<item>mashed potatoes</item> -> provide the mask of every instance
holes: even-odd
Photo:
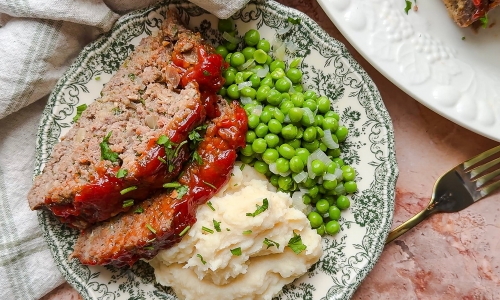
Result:
[[[154,267],[157,282],[172,287],[180,299],[270,299],[280,291],[282,287],[307,272],[308,268],[322,256],[321,237],[311,228],[305,215],[300,211],[292,207],[292,200],[287,194],[277,193],[264,177],[247,165],[242,172],[236,165],[230,181],[211,201],[214,211],[207,205],[202,205],[197,212],[198,220],[178,245],[170,249],[161,252],[149,263]],[[288,244],[294,233],[299,236],[306,248],[297,255]],[[255,213],[264,203],[266,198],[269,207],[254,216],[247,216],[247,213]]]

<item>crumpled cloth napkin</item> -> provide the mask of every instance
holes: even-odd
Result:
[[[0,0],[0,299],[38,299],[62,283],[64,279],[55,265],[38,225],[37,214],[29,209],[26,197],[31,186],[35,154],[35,140],[40,118],[49,93],[55,84],[83,47],[103,33],[109,30],[121,14],[156,3],[159,0],[74,0],[70,1],[52,0]],[[249,0],[190,0],[220,18],[227,18],[245,5]]]

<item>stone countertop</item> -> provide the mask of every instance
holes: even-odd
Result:
[[[500,241],[496,239],[500,225],[500,194],[487,198],[458,213],[434,215],[392,243],[386,246],[378,262],[353,296],[353,299],[496,299],[500,296],[500,254],[497,250],[500,245]],[[395,132],[396,156],[400,172],[396,187],[396,200],[393,227],[397,226],[424,208],[428,202],[434,183],[439,176],[459,163],[483,151],[499,144],[493,141],[460,127],[428,109],[410,97],[389,81],[369,64],[347,41],[329,19],[315,0],[280,0],[281,3],[295,8],[307,14],[332,36],[345,44],[353,56],[369,74],[377,86],[392,119]],[[77,292],[66,283],[41,299],[52,300],[81,299]]]

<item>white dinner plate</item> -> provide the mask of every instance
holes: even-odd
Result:
[[[286,41],[290,41],[298,46],[297,52],[291,56],[304,56],[300,66],[304,73],[304,86],[331,98],[335,109],[341,116],[341,122],[350,129],[350,135],[342,147],[344,161],[357,169],[358,192],[351,197],[351,208],[342,213],[341,232],[334,237],[324,237],[323,242],[324,256],[304,276],[284,288],[279,299],[348,299],[375,264],[384,246],[386,237],[391,225],[394,206],[395,185],[398,172],[394,149],[394,138],[392,124],[379,93],[372,81],[341,43],[331,38],[315,23],[302,13],[273,2],[253,2],[233,16],[240,34],[257,27],[263,38],[273,41],[277,29],[287,27],[287,17],[299,18],[303,21],[282,37]],[[104,83],[108,81],[142,38],[157,31],[168,9],[177,9],[182,20],[192,29],[200,32],[209,43],[216,44],[223,40],[217,29],[217,18],[194,5],[174,0],[157,6],[131,13],[120,18],[111,31],[86,47],[54,88],[42,118],[37,140],[37,162],[35,174],[39,174],[49,157],[53,147],[72,125],[77,106],[84,103],[90,104],[98,97]],[[60,224],[49,212],[41,211],[38,215],[47,242],[58,266],[68,282],[86,299],[177,299],[171,288],[161,286],[155,282],[152,268],[141,260],[131,268],[120,268],[81,265],[77,260],[69,260],[78,232]]]
[[[500,9],[494,10],[487,15],[489,20],[487,28],[459,28],[448,15],[446,8],[441,0],[417,1],[418,11],[412,10],[405,14],[405,0],[317,0],[329,17],[348,40],[372,65],[391,81],[418,101],[441,115],[462,126],[492,139],[500,141],[500,24],[495,24],[500,18]]]

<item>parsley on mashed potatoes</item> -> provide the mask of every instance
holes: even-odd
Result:
[[[237,164],[230,180],[217,195],[212,198],[209,204],[200,206],[197,212],[197,221],[185,235],[181,242],[172,248],[161,251],[150,263],[155,269],[156,282],[172,287],[180,299],[270,299],[281,291],[282,287],[304,274],[322,256],[321,238],[311,226],[304,213],[292,206],[292,198],[287,194],[276,191],[266,178],[249,166],[245,166],[242,171]]]

